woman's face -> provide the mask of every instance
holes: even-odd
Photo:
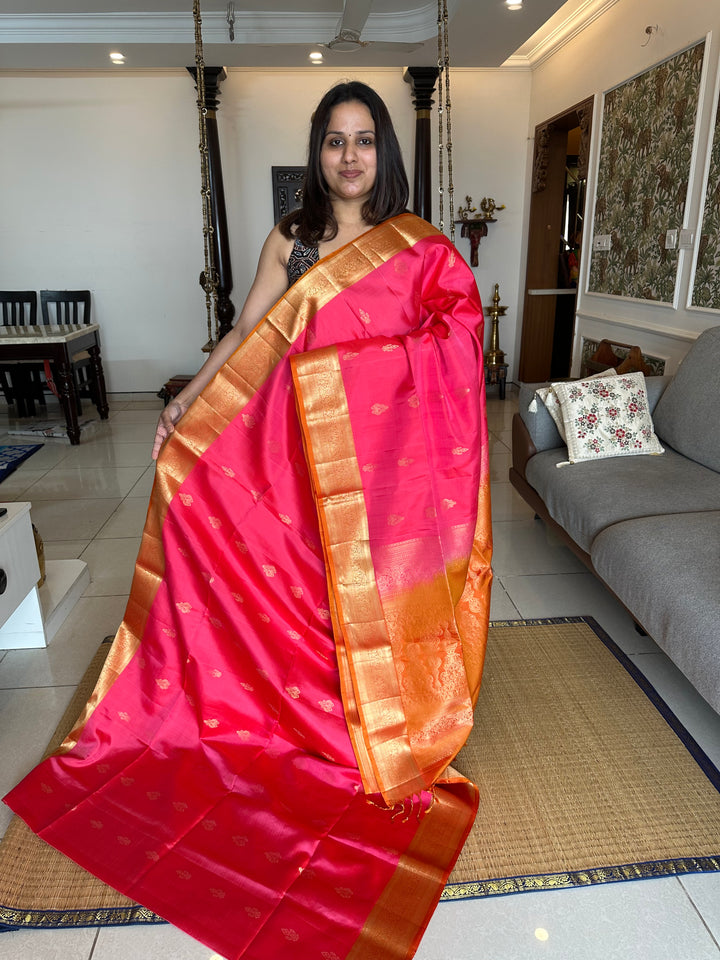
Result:
[[[358,101],[349,101],[333,107],[321,149],[320,160],[321,169],[329,188],[331,200],[367,200],[375,183],[377,171],[375,128],[371,113],[367,107]]]

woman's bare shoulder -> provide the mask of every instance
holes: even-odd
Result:
[[[294,241],[293,238],[286,237],[281,231],[279,225],[275,225],[266,239],[262,249],[261,259],[275,260],[286,267]]]

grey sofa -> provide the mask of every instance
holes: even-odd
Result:
[[[639,626],[655,640],[715,710],[720,712],[720,326],[704,331],[692,346],[674,377],[651,377],[646,380],[648,400],[656,433],[666,451],[661,456],[630,456],[580,462],[558,469],[555,464],[567,459],[567,450],[549,413],[539,399],[534,413],[529,410],[537,385],[521,385],[518,411],[513,420],[513,454],[509,480],[540,517],[549,524],[625,606]]]

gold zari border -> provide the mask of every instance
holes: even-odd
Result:
[[[363,488],[337,348],[331,347],[292,358],[292,369],[306,449],[325,546],[336,616],[336,646],[346,718],[366,794],[381,792],[390,805],[414,793],[406,785],[421,777],[410,745],[405,714],[384,613],[375,578]],[[382,701],[382,711],[373,708]],[[393,731],[392,739],[388,739],[388,729]]]

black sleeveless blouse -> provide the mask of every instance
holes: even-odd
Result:
[[[318,262],[319,258],[318,246],[306,246],[298,239],[296,239],[289,256],[287,264],[287,273],[289,287],[293,284],[311,267]]]

